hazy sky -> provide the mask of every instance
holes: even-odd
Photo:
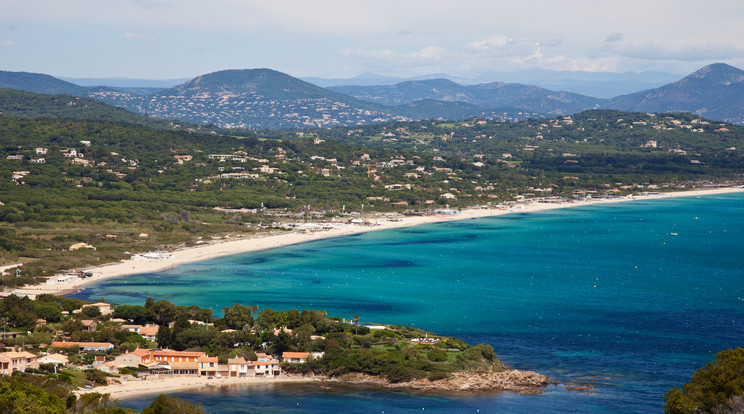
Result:
[[[617,72],[651,70],[687,74],[707,64],[721,61],[744,69],[744,3],[728,0],[689,1],[685,0],[606,1],[602,0],[373,0],[0,0],[0,70],[37,72],[66,77],[186,78],[223,69],[271,67],[294,76],[351,77],[366,72],[403,76],[442,72],[457,76],[472,77],[488,71],[512,71],[531,68]]]

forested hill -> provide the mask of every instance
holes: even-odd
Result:
[[[0,88],[6,88],[46,94],[67,94],[79,96],[83,96],[87,92],[87,88],[64,81],[49,75],[36,73],[20,72],[0,71]]]
[[[0,89],[0,114],[11,117],[30,118],[30,119],[45,118],[92,120],[123,122],[160,129],[181,130],[196,132],[211,132],[213,131],[201,125],[158,119],[132,112],[126,109],[107,104],[94,99],[69,95],[59,95],[41,94],[11,89]]]

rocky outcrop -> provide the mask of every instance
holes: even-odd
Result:
[[[494,370],[462,371],[454,372],[447,378],[434,381],[427,379],[416,379],[406,382],[392,383],[383,378],[359,373],[352,373],[328,379],[328,381],[349,384],[382,386],[388,388],[417,390],[431,392],[471,392],[494,391],[506,391],[524,394],[537,394],[545,391],[545,387],[556,383],[545,376],[532,371],[504,370],[492,369]]]

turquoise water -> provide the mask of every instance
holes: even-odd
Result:
[[[622,203],[436,224],[336,238],[186,265],[161,272],[117,278],[88,287],[76,297],[142,305],[147,296],[217,309],[234,303],[254,304],[275,309],[304,308],[326,309],[331,314],[345,317],[360,314],[362,321],[411,325],[471,341],[490,343],[504,362],[515,368],[536,370],[560,381],[594,385],[593,393],[570,392],[561,385],[537,397],[510,394],[451,396],[412,395],[361,389],[311,389],[301,386],[269,386],[177,395],[200,401],[212,412],[244,412],[249,405],[258,412],[272,410],[303,413],[339,410],[346,412],[403,412],[427,410],[438,412],[528,412],[551,411],[578,412],[638,412],[661,411],[664,391],[687,382],[694,371],[722,349],[741,345],[744,338],[744,258],[740,248],[744,233],[743,196],[739,194]],[[126,400],[125,406],[145,406],[153,397]]]

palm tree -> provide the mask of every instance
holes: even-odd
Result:
[[[358,334],[358,323],[360,318],[359,315],[355,315],[354,314],[353,319],[355,326],[355,333]]]

